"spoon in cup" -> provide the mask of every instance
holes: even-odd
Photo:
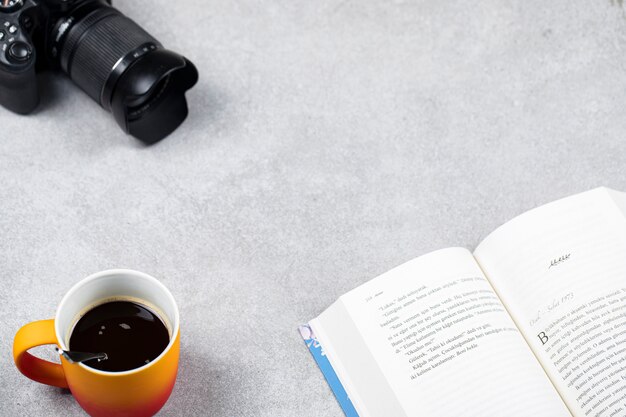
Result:
[[[55,347],[56,352],[65,358],[68,362],[73,363],[79,363],[91,360],[97,359],[98,362],[109,359],[106,353],[88,353],[84,352],[68,351]]]

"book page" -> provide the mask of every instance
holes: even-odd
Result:
[[[615,198],[624,196],[604,187],[555,202],[531,211],[502,226],[481,243],[475,252],[475,256],[569,408],[576,417],[594,416],[595,417],[626,416],[626,221]]]
[[[310,324],[328,358],[361,417],[467,416],[472,417],[572,417],[496,295],[470,252],[460,248],[451,248],[431,253],[404,264],[342,296],[340,300]]]

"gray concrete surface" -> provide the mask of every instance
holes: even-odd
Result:
[[[28,321],[52,317],[59,301],[72,284],[93,272],[113,267],[135,268],[160,277],[178,299],[182,316],[182,353],[178,385],[160,415],[235,417],[339,416],[343,415],[296,331],[297,325],[319,314],[341,294],[400,263],[431,250],[453,245],[472,247],[492,229],[521,212],[548,201],[600,185],[626,190],[626,13],[621,1],[396,1],[154,1],[119,2],[118,6],[171,48],[184,53],[198,65],[202,80],[188,95],[191,111],[188,121],[172,137],[148,149],[121,133],[112,118],[64,78],[45,76],[44,104],[34,116],[22,117],[0,111],[0,353],[0,414],[8,416],[80,416],[83,412],[68,393],[29,381],[15,370],[10,353],[14,332]]]

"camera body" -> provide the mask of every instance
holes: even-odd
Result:
[[[156,142],[175,130],[187,116],[187,102],[183,94],[197,82],[198,74],[194,65],[184,57],[166,49],[153,37],[133,21],[111,6],[110,0],[1,0],[0,5],[0,105],[19,114],[30,114],[39,104],[39,92],[36,73],[45,70],[59,70],[65,73],[93,99],[110,112],[123,130],[147,143]]]
[[[25,114],[32,112],[39,103],[39,95],[36,76],[37,49],[41,50],[42,46],[37,47],[33,41],[37,38],[41,40],[44,36],[35,36],[35,31],[40,30],[39,23],[41,19],[41,8],[34,0],[24,0],[0,11],[0,104],[16,113]]]

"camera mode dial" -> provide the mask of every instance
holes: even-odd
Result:
[[[0,12],[2,12],[7,13],[12,12],[20,8],[23,4],[23,0],[0,0]]]

